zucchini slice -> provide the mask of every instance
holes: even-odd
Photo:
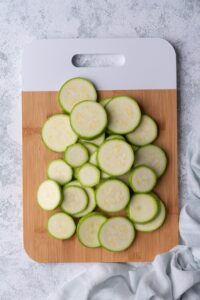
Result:
[[[37,200],[40,207],[47,211],[52,210],[53,210],[58,207],[62,199],[61,189],[57,182],[56,182],[53,180],[48,179],[48,180],[43,181],[40,185],[37,192]]]
[[[86,208],[86,209],[79,213],[73,215],[73,217],[78,218],[82,217],[90,213],[94,210],[96,206],[95,193],[94,189],[89,187],[84,187],[84,188],[88,195],[88,204]]]
[[[165,152],[159,147],[155,145],[146,145],[148,146],[144,146],[138,149],[135,154],[135,161],[134,166],[136,166],[145,165],[154,170],[158,177],[160,177],[165,172],[167,165],[167,158]]]
[[[56,160],[51,161],[48,167],[47,172],[48,178],[54,180],[60,184],[61,185],[63,185],[70,181],[71,181],[73,173],[72,169],[64,160],[60,159],[56,159]]]
[[[68,239],[75,233],[76,227],[75,223],[72,217],[62,212],[58,212],[50,217],[48,220],[47,228],[50,235],[58,239]]]
[[[135,238],[135,230],[133,225],[131,221],[124,217],[112,217],[105,221],[101,227],[99,233],[99,239],[101,246],[110,251],[116,252],[125,250],[126,249],[131,246],[131,245]]]
[[[134,223],[136,230],[144,232],[151,232],[155,230],[156,230],[162,226],[166,218],[166,210],[165,206],[161,200],[160,202],[160,211],[158,215],[151,221],[145,224]]]
[[[126,96],[119,96],[111,99],[105,107],[106,110],[108,114],[109,121],[108,126],[108,130],[113,133],[120,134],[124,134],[128,133],[132,131],[139,125],[141,118],[141,113],[140,108],[138,104],[133,98]]]
[[[145,166],[139,166],[135,168],[134,168],[131,173],[129,179],[129,181],[130,185],[134,192],[138,193],[142,193],[149,192],[155,187],[157,180],[157,176],[155,172],[150,168]]]
[[[89,140],[80,139],[80,142],[88,142],[88,141],[92,143],[93,144],[97,145],[98,146],[102,144],[104,142],[105,138],[105,133],[102,134],[96,138],[95,139]]]
[[[82,143],[87,149],[90,155],[96,151],[97,151],[98,147],[98,146],[90,142],[82,142]]]
[[[109,136],[105,139],[108,140],[118,139],[123,140],[125,141],[125,140],[124,136],[115,134],[113,134]]]
[[[67,186],[77,186],[81,187],[81,185],[79,181],[77,180],[72,180],[71,182],[67,183],[66,187]]]
[[[102,172],[101,173],[101,178],[103,179],[107,179],[111,177],[109,174]]]
[[[93,188],[88,187],[84,187],[84,189],[86,192],[88,196],[88,204],[86,208],[81,212],[73,215],[73,217],[78,218],[79,218],[86,215],[94,210],[96,206],[95,192],[94,192]],[[72,185],[81,187],[81,185],[79,181],[77,180],[75,180],[66,185],[68,186],[72,186]]]
[[[83,145],[79,143],[78,143],[70,146],[66,149],[64,158],[69,165],[75,168],[79,167],[86,163],[89,159],[89,156],[87,148]]]
[[[73,78],[67,81],[61,86],[58,97],[60,106],[62,107],[62,109],[68,113],[72,113],[71,112],[73,108],[76,104],[85,100],[89,100],[96,101],[97,99],[97,93],[95,88],[93,84],[88,80],[84,78],[78,77],[77,78]]]
[[[141,119],[141,121],[138,127],[132,132],[126,135],[127,140],[132,144],[133,144],[137,146],[143,146],[151,143],[157,138],[158,132],[158,128],[156,123],[151,117],[147,115],[143,115]]]
[[[103,215],[100,213],[94,212],[80,219],[78,224],[77,227],[77,235],[79,240],[84,246],[93,248],[101,246],[100,245],[98,235],[99,230],[102,225],[106,220],[107,218]]]
[[[78,168],[74,168],[74,178],[77,179],[78,179],[78,175],[81,167],[76,167]]]
[[[47,119],[43,126],[42,131],[42,139],[45,145],[51,150],[57,152],[64,152],[69,145],[76,143],[78,137],[74,131],[72,130],[68,116],[64,114],[55,114]]]
[[[109,212],[117,212],[123,210],[127,205],[130,199],[130,194],[129,189],[126,185],[126,184],[117,179],[108,179],[99,185],[96,190],[96,199],[98,207],[104,211]]]
[[[87,207],[88,203],[88,196],[86,192],[83,188],[76,185],[73,186],[65,185],[63,189],[63,200],[61,204],[61,207],[63,211],[71,215],[81,212]]]
[[[80,168],[78,175],[78,178],[81,184],[82,185],[88,187],[92,187],[98,184],[100,180],[100,171],[97,167],[90,163],[88,163],[84,165]]]
[[[97,137],[102,133],[104,132],[107,125],[107,115],[105,109],[99,103],[92,101],[83,101],[83,102],[76,104],[73,109],[71,113],[70,118],[71,125],[73,129],[80,138],[87,139],[93,139]]]
[[[89,162],[96,166],[97,166],[97,151],[96,151],[92,153],[90,157]]]
[[[97,157],[98,164],[102,171],[112,176],[119,176],[124,174],[128,172],[132,166],[134,161],[134,153],[132,148],[127,142],[120,140],[110,140],[105,142],[100,146],[98,150]]]
[[[112,97],[108,98],[107,98],[100,100],[100,104],[105,107],[107,104],[112,98]]]
[[[129,217],[133,222],[137,223],[141,223],[141,224],[149,222],[154,219],[157,215],[159,211],[159,203],[156,196],[152,193],[147,194],[143,193],[139,194],[134,194],[131,199],[128,210],[129,213]]]

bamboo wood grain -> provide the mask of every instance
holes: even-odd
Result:
[[[165,149],[169,160],[167,171],[164,176],[160,179],[155,191],[165,203],[167,207],[168,213],[167,219],[163,227],[156,231],[151,233],[138,233],[135,243],[128,250],[118,253],[113,253],[100,248],[96,249],[92,249],[86,248],[80,244],[75,236],[69,240],[61,241],[55,239],[48,235],[46,228],[48,217],[55,212],[44,212],[38,205],[36,199],[36,194],[38,186],[46,177],[47,166],[50,160],[62,156],[46,149],[41,140],[40,135],[41,127],[48,116],[61,111],[57,101],[57,93],[53,92],[22,92],[22,99],[23,125],[23,215],[24,247],[30,257],[39,262],[118,262],[141,261],[151,261],[158,254],[167,251],[173,247],[178,243],[178,183],[177,160],[177,102],[175,90],[139,90],[134,91],[100,91],[99,93],[101,98],[117,95],[129,95],[136,98],[144,112],[152,116],[158,123],[160,133],[156,143]]]

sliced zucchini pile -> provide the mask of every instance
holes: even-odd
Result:
[[[117,212],[123,210],[127,205],[130,199],[130,193],[128,188],[126,184],[121,181],[117,179],[109,179],[99,185],[96,190],[96,199],[98,207],[104,211],[109,212]]]
[[[45,210],[58,210],[48,220],[47,228],[50,235],[58,239],[69,239],[75,232],[82,245],[93,248],[100,247],[112,252],[124,251],[132,244],[137,232],[148,232],[156,230],[164,223],[166,216],[166,206],[153,191],[161,175],[163,175],[167,165],[167,157],[163,149],[153,143],[158,135],[158,126],[152,117],[142,113],[136,100],[128,96],[117,96],[97,101],[97,93],[95,87],[89,80],[79,77],[71,79],[64,83],[59,92],[58,101],[64,112],[48,117],[42,128],[42,139],[47,148],[55,152],[63,153],[63,158],[59,157],[50,162],[47,169],[48,179],[43,181],[38,188],[37,201],[41,208]],[[115,216],[122,211],[126,216]],[[78,218],[77,227],[75,222]]]

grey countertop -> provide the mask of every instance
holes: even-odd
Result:
[[[163,0],[159,1],[139,0],[101,0],[78,0],[74,1],[62,0],[0,0],[0,299],[4,300],[11,299],[44,299],[60,285],[85,270],[86,264],[40,264],[33,261],[27,256],[23,249],[22,236],[22,182],[21,115],[21,59],[24,46],[34,39],[45,38],[124,37],[161,37],[169,40],[176,49],[178,64],[179,121],[180,202],[182,206],[187,196],[185,163],[187,143],[192,143],[193,136],[198,134],[200,124],[200,0]]]

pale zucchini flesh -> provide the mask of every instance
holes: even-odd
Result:
[[[86,208],[81,212],[73,215],[73,217],[78,218],[82,217],[90,213],[94,210],[96,206],[96,202],[95,193],[94,189],[89,187],[84,187],[84,189],[86,192],[88,196],[88,204]],[[78,180],[75,180],[73,181],[66,185],[68,186],[78,186],[83,188]]]
[[[44,124],[42,130],[42,139],[45,145],[51,150],[57,152],[64,152],[69,145],[73,144],[77,141],[78,137],[74,131],[73,130],[70,124],[69,118],[67,115],[61,114],[57,114],[48,118],[46,122]]]
[[[95,88],[93,84],[88,80],[84,78],[78,77],[77,78],[73,78],[64,83],[61,88],[59,92],[59,97],[58,95],[59,102],[63,110],[67,112],[67,113],[71,113],[71,112],[73,108],[76,104],[86,100],[96,101],[97,99],[97,93]]]
[[[134,194],[131,199],[128,210],[129,216],[129,217],[133,222],[138,223],[145,223],[149,222],[155,218],[159,211],[159,204],[156,196],[152,193],[142,193],[140,194]]]
[[[79,240],[84,246],[93,248],[98,247],[100,247],[100,243],[98,237],[98,233],[100,228],[107,218],[103,215],[99,213],[94,212],[80,219],[78,224],[77,227],[77,235]]]
[[[109,218],[106,222],[104,222],[100,229],[99,234],[99,239],[101,246],[110,251],[117,252],[122,251],[130,247],[133,242],[135,238],[135,230],[133,225],[130,220],[124,217],[111,217],[113,218]]]
[[[71,113],[70,118],[71,125],[73,129],[80,138],[87,139],[93,139],[97,137],[102,133],[104,132],[107,125],[107,115],[105,109],[99,103],[92,101],[84,101],[80,103],[76,105],[75,105]]]
[[[117,179],[109,179],[99,185],[96,190],[96,196],[97,206],[104,211],[109,212],[117,212],[123,210],[127,205],[130,199],[130,194],[129,189],[126,184]]]
[[[111,140],[107,141],[99,147],[97,157],[98,164],[101,170],[106,173],[112,176],[119,176],[124,174],[128,172],[132,166],[134,161],[134,153],[132,148],[129,144],[124,141],[120,140]]]
[[[89,187],[84,187],[84,188],[88,195],[88,204],[86,208],[81,212],[73,215],[73,217],[78,218],[82,217],[90,213],[94,210],[96,206],[95,193],[94,189]]]
[[[138,149],[135,154],[135,159],[134,166],[146,165],[148,167],[154,170],[158,177],[159,177],[165,172],[167,165],[167,158],[165,152],[159,147],[155,145],[146,145],[148,146],[144,146]]]
[[[78,175],[78,179],[82,185],[88,187],[92,187],[98,184],[100,180],[100,172],[98,168],[92,164],[90,163],[88,163],[86,164],[80,168]]]
[[[88,140],[80,139],[80,142],[88,142],[88,141],[95,145],[99,146],[100,145],[104,142],[105,138],[105,133],[102,134],[96,138],[91,140],[92,139]]]
[[[90,142],[82,142],[82,143],[87,149],[90,155],[96,151],[97,151],[98,147],[98,146]]]
[[[71,181],[73,173],[72,169],[64,160],[60,159],[56,159],[56,160],[51,161],[48,167],[47,173],[48,177],[49,178],[56,181],[57,182],[61,185],[63,185],[70,181]]]
[[[150,117],[147,115],[143,115],[141,119],[141,121],[138,127],[132,132],[126,135],[127,140],[131,143],[137,146],[143,146],[151,143],[156,139],[158,134],[158,130],[156,122]]]
[[[88,204],[88,196],[85,190],[77,185],[73,186],[65,185],[63,191],[63,200],[61,204],[61,209],[65,212],[71,215],[82,212],[87,206]]]
[[[119,96],[111,99],[107,105],[105,107],[106,110],[108,115],[109,120],[108,125],[108,130],[113,133],[120,134],[124,134],[128,133],[132,131],[139,125],[141,118],[141,113],[140,108],[138,104],[133,98],[126,96]]]
[[[57,182],[56,182],[53,180],[48,179],[48,180],[43,181],[40,185],[37,192],[37,201],[41,208],[48,211],[53,210],[58,207],[58,206],[62,200],[62,196],[60,187]]]
[[[152,191],[156,184],[157,180],[157,176],[155,172],[151,169],[149,167],[143,166],[139,166],[135,168],[134,168],[131,173],[129,179],[129,181],[130,185],[134,192],[139,193],[146,193]]]
[[[67,163],[73,167],[79,167],[86,163],[89,159],[89,156],[87,148],[83,145],[79,143],[77,143],[67,147],[67,148],[65,152],[65,159]]]
[[[160,211],[158,215],[151,221],[145,224],[134,223],[136,230],[144,232],[151,232],[155,230],[156,230],[162,226],[165,220],[166,216],[166,209],[164,204],[160,200]]]
[[[72,217],[64,213],[60,212],[53,215],[48,219],[48,223],[47,228],[50,235],[57,239],[68,239],[75,233],[76,227],[75,223]]]

